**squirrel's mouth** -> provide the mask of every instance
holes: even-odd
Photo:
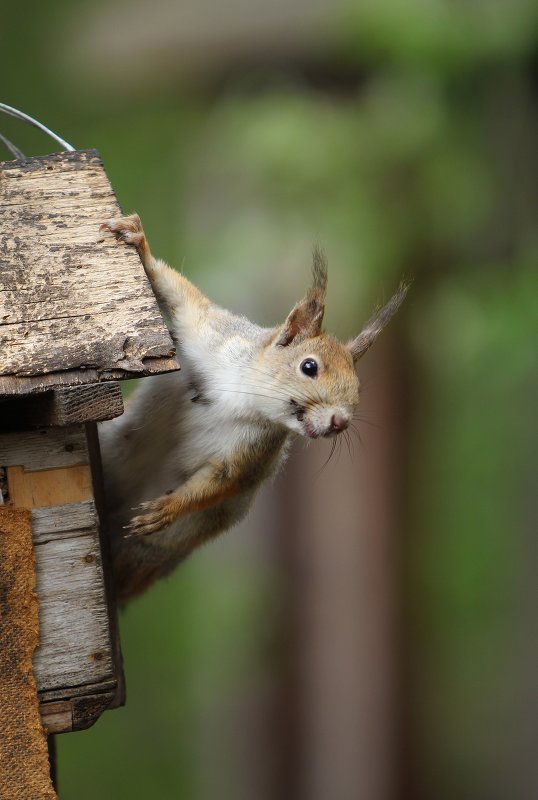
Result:
[[[317,439],[320,435],[319,433],[315,428],[309,420],[306,418],[303,422],[303,427],[306,434],[309,438]]]
[[[298,403],[294,399],[290,399],[290,403],[292,407],[292,414],[302,426],[305,435],[311,438],[318,438],[320,434],[309,419],[305,417],[306,413],[306,409]]]
[[[296,417],[299,422],[303,422],[306,411],[304,407],[300,405],[291,397],[290,402],[292,409],[292,416]]]

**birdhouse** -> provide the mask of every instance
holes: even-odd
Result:
[[[104,237],[98,228],[104,220],[122,214],[96,151],[78,151],[0,163],[0,530],[18,520],[30,519],[37,576],[36,591],[39,603],[39,645],[32,660],[43,722],[49,733],[88,728],[105,709],[123,703],[123,678],[103,505],[97,423],[120,415],[124,409],[118,379],[150,375],[176,369],[173,343],[161,317],[152,291],[136,252]]]

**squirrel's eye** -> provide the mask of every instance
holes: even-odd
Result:
[[[312,378],[316,377],[318,370],[318,365],[316,361],[312,358],[308,358],[303,361],[300,365],[300,371],[307,376]]]

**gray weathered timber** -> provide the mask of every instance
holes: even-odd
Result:
[[[119,384],[113,380],[108,382],[78,386],[61,386],[54,389],[22,397],[18,396],[0,397],[0,430],[20,430],[40,426],[59,426],[63,427],[77,423],[108,420],[123,414],[123,401]]]
[[[113,687],[108,687],[103,683],[93,686],[75,687],[70,700],[53,699],[55,692],[40,693],[41,702],[40,707],[42,722],[48,733],[58,733],[85,729],[91,726],[105,710],[112,707],[115,699],[115,692]],[[76,696],[78,691],[80,696]]]
[[[51,483],[63,499],[50,503],[50,494],[42,492],[43,506],[35,493],[30,505],[37,577],[36,591],[40,607],[40,643],[34,655],[34,671],[41,704],[42,718],[50,733],[81,729],[90,726],[105,708],[122,702],[123,694],[117,690],[122,686],[121,657],[115,629],[115,610],[107,591],[105,568],[108,551],[101,541],[99,517],[93,498],[78,502],[69,499],[78,488],[70,476],[82,469],[89,469],[90,461],[98,470],[97,455],[90,455],[95,435],[95,423],[17,432],[0,432],[0,465],[7,468],[7,491],[15,487],[10,482],[10,470],[24,470],[23,480],[40,478],[42,484]],[[10,499],[17,505],[14,492]],[[0,505],[0,529],[2,521],[2,509]]]
[[[88,530],[95,528],[97,524],[97,515],[93,501],[88,501],[79,503],[32,509],[32,530],[34,546],[46,543],[53,539],[70,538],[87,535]]]
[[[162,321],[156,301],[137,254],[98,230],[104,220],[121,213],[96,151],[81,151],[0,163],[0,394],[25,394],[58,385],[77,385],[104,379],[151,374],[177,368],[172,340]]]
[[[40,605],[40,620],[41,640],[34,656],[34,671],[39,691],[102,681],[112,677],[114,673],[111,650],[107,609],[105,599],[98,539],[95,529],[74,538],[56,538],[35,547],[37,570],[37,582],[36,589]]]
[[[76,425],[64,428],[47,428],[37,431],[30,431],[23,433],[0,433],[0,465],[4,467],[15,466],[23,466],[27,472],[79,465],[89,463],[89,459],[85,431],[83,426]]]

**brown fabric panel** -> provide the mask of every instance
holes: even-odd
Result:
[[[38,643],[38,601],[35,592],[35,566],[31,527],[31,512],[26,509],[0,508],[0,800],[55,800],[56,794],[51,784],[46,736],[41,724],[36,686],[32,669],[32,655]]]

